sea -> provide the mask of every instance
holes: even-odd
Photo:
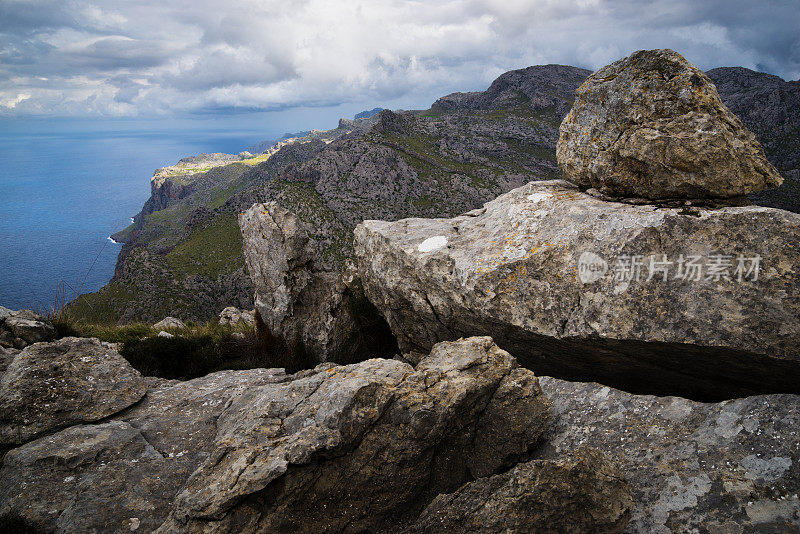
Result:
[[[45,313],[56,305],[60,287],[65,288],[67,298],[98,290],[111,279],[121,245],[113,242],[110,235],[128,226],[149,196],[149,180],[156,168],[176,163],[180,158],[205,152],[237,153],[252,144],[274,137],[274,132],[240,131],[156,130],[126,129],[90,131],[83,127],[76,131],[65,128],[3,128],[0,124],[0,305],[13,309],[32,309]]]

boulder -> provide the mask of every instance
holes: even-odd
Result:
[[[479,532],[483,534],[503,534],[511,532],[538,533],[584,533],[603,534],[622,533],[630,518],[633,503],[628,485],[620,471],[599,453],[588,447],[582,447],[573,453],[565,453],[556,460],[542,460],[523,463],[504,473],[470,482],[451,494],[439,495],[404,534],[433,534]]]
[[[632,517],[625,532],[632,534],[659,534],[696,532],[746,534],[800,532],[800,395],[768,395],[737,399],[714,404],[700,403],[677,397],[637,396],[595,383],[576,383],[545,377],[540,379],[543,390],[553,404],[553,423],[548,426],[543,446],[535,452],[535,458],[559,461],[576,448],[585,445],[596,449],[617,466],[628,482],[634,499]]]
[[[366,221],[356,229],[355,246],[364,291],[388,321],[403,351],[427,352],[436,342],[471,335],[490,335],[523,364],[539,373],[573,380],[598,381],[630,391],[677,395],[709,400],[767,392],[800,392],[800,250],[800,215],[763,206],[679,209],[602,201],[563,181],[532,182],[497,198],[480,209],[452,219],[407,219],[394,222]]]
[[[1,327],[0,328],[0,347],[5,348],[14,348],[16,339],[12,332]],[[19,340],[20,342],[23,340]]]
[[[195,471],[177,497],[174,512],[160,531],[183,530],[197,533],[209,527],[236,530],[245,525],[257,531],[334,532],[391,531],[401,518],[441,491],[451,491],[474,476],[488,475],[515,462],[539,439],[547,420],[549,409],[532,373],[517,368],[513,358],[484,337],[437,345],[415,370],[409,365],[393,360],[372,360],[340,368],[326,363],[311,372],[299,373],[291,383],[245,394],[231,404],[218,422],[217,443],[206,462]],[[496,402],[509,403],[508,395],[515,399],[513,411],[493,409]],[[503,434],[496,433],[498,428],[514,428]]]
[[[168,316],[153,325],[153,328],[157,330],[182,329],[187,328],[184,322],[177,318]]]
[[[13,311],[3,307],[0,311],[0,346],[11,348],[21,349],[33,343],[52,340],[55,336],[55,330],[51,323],[44,317],[30,310]]]
[[[168,332],[162,330],[158,332],[157,337],[162,338],[170,339],[175,337],[174,335]]]
[[[75,424],[98,421],[134,404],[144,396],[146,388],[143,378],[123,357],[96,339],[64,338],[50,343],[40,343],[27,347],[10,362],[0,381],[0,446],[18,445],[44,434]]]
[[[361,293],[360,282],[349,273],[326,269],[318,260],[316,243],[310,238],[304,223],[296,215],[273,202],[256,205],[239,216],[239,223],[243,237],[243,252],[255,289],[255,307],[265,330],[286,345],[299,367],[324,361],[353,362],[376,356],[393,356],[397,348],[384,322]]]
[[[19,349],[7,348],[0,346],[0,378],[2,375],[13,360],[20,351]]]
[[[219,324],[234,326],[240,323],[249,326],[254,326],[254,310],[246,311],[248,310],[241,310],[235,307],[231,306],[225,308],[219,315]]]
[[[215,423],[229,400],[249,388],[288,379],[282,370],[224,371],[186,382],[147,377],[148,393],[138,404],[102,423],[75,426],[36,440],[8,452],[0,472],[0,516],[12,513],[39,530],[62,532],[151,532],[160,526],[170,511],[176,493],[196,467],[208,457],[208,444],[213,441],[216,429]]]
[[[46,530],[87,531],[234,532],[245,531],[310,532],[396,532],[440,492],[451,492],[469,480],[507,470],[535,448],[549,419],[549,406],[533,373],[517,366],[515,360],[485,337],[438,344],[415,368],[401,361],[374,359],[344,367],[329,363],[289,376],[278,370],[224,371],[186,382],[149,378],[147,395],[134,406],[95,425],[79,425],[36,440],[8,452],[0,473],[0,514],[17,514],[30,524]]]
[[[679,54],[671,50],[642,50],[594,72],[576,91],[573,107],[561,124],[557,146],[557,159],[565,179],[584,188],[592,188],[607,196],[644,198],[653,200],[723,198],[738,197],[760,190],[779,186],[783,179],[766,158],[763,149],[754,136],[723,104],[712,81]]]

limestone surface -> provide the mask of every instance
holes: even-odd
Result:
[[[130,364],[111,348],[95,339],[87,338],[64,338],[57,341],[31,345],[15,356],[0,379],[0,446],[21,444],[43,434],[81,423],[97,421],[118,412],[140,400],[146,392],[145,380]]]
[[[31,344],[43,341],[51,341],[55,336],[55,330],[51,322],[44,317],[30,310],[22,310],[16,311],[0,306],[0,347],[22,349]]]
[[[246,264],[255,288],[255,307],[266,330],[284,344],[293,359],[306,359],[315,363],[326,361],[347,363],[377,356],[392,357],[395,352],[394,342],[385,324],[368,301],[363,297],[359,280],[354,279],[352,271],[341,272],[323,267],[315,241],[310,237],[306,226],[297,215],[281,207],[275,202],[255,205],[240,215],[239,222],[243,237],[243,250]]]
[[[737,197],[760,190],[779,186],[783,182],[780,174],[768,161],[757,139],[722,102],[712,81],[678,53],[671,50],[642,50],[600,69],[587,78],[576,91],[574,105],[561,124],[557,146],[557,159],[565,179],[584,188],[594,188],[606,196],[635,197],[657,200],[684,198],[692,199]]]
[[[356,229],[355,249],[366,294],[386,318],[403,351],[427,352],[435,342],[471,335],[488,335],[535,372],[575,380],[598,381],[631,391],[678,395],[707,400],[765,392],[800,392],[800,260],[800,215],[765,207],[671,208],[602,201],[563,181],[530,182],[486,204],[483,208],[452,219],[406,219],[394,222],[366,221]]]
[[[730,400],[714,404],[695,402],[683,398],[634,395],[595,383],[577,383],[542,377],[542,388],[553,404],[554,418],[546,433],[545,445],[536,452],[537,459],[559,460],[582,445],[599,450],[619,470],[630,486],[634,502],[631,520],[624,531],[630,534],[675,534],[693,532],[750,534],[800,532],[800,395],[766,395]]]
[[[0,515],[12,513],[43,530],[63,532],[120,531],[199,532],[396,532],[440,492],[452,492],[467,481],[504,471],[524,458],[537,445],[549,419],[550,409],[533,373],[518,366],[515,360],[486,337],[440,344],[415,367],[397,360],[375,359],[345,366],[327,363],[291,376],[279,370],[224,371],[186,382],[147,378],[148,393],[136,405],[99,423],[79,425],[36,439],[9,451],[0,470]]]
[[[404,534],[461,534],[465,533],[502,534],[511,532],[581,534],[603,534],[622,533],[629,521],[633,505],[629,488],[621,472],[601,454],[588,447],[582,447],[573,453],[565,453],[556,460],[539,460],[520,464],[508,472],[470,482],[452,493],[438,496]]]

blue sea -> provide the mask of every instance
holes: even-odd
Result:
[[[70,297],[74,294],[96,291],[111,279],[121,246],[108,239],[111,234],[128,226],[149,195],[149,179],[156,168],[176,163],[181,157],[207,152],[237,153],[250,144],[274,137],[274,132],[170,131],[88,131],[83,127],[76,132],[65,128],[3,128],[0,123],[0,305],[13,309],[29,308],[45,312],[53,307],[59,282],[64,281]]]

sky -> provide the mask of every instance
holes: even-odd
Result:
[[[796,80],[800,77],[800,0],[773,1],[703,0],[652,1],[626,0],[369,0],[89,0],[0,0],[0,124],[48,119],[148,121],[155,119],[225,125],[231,120],[257,123],[265,117],[280,117],[282,122],[303,126],[322,116],[328,120],[378,106],[399,109],[425,109],[438,97],[455,91],[482,90],[503,71],[551,62],[594,69],[641,49],[672,47],[704,70],[719,66],[742,66]]]

